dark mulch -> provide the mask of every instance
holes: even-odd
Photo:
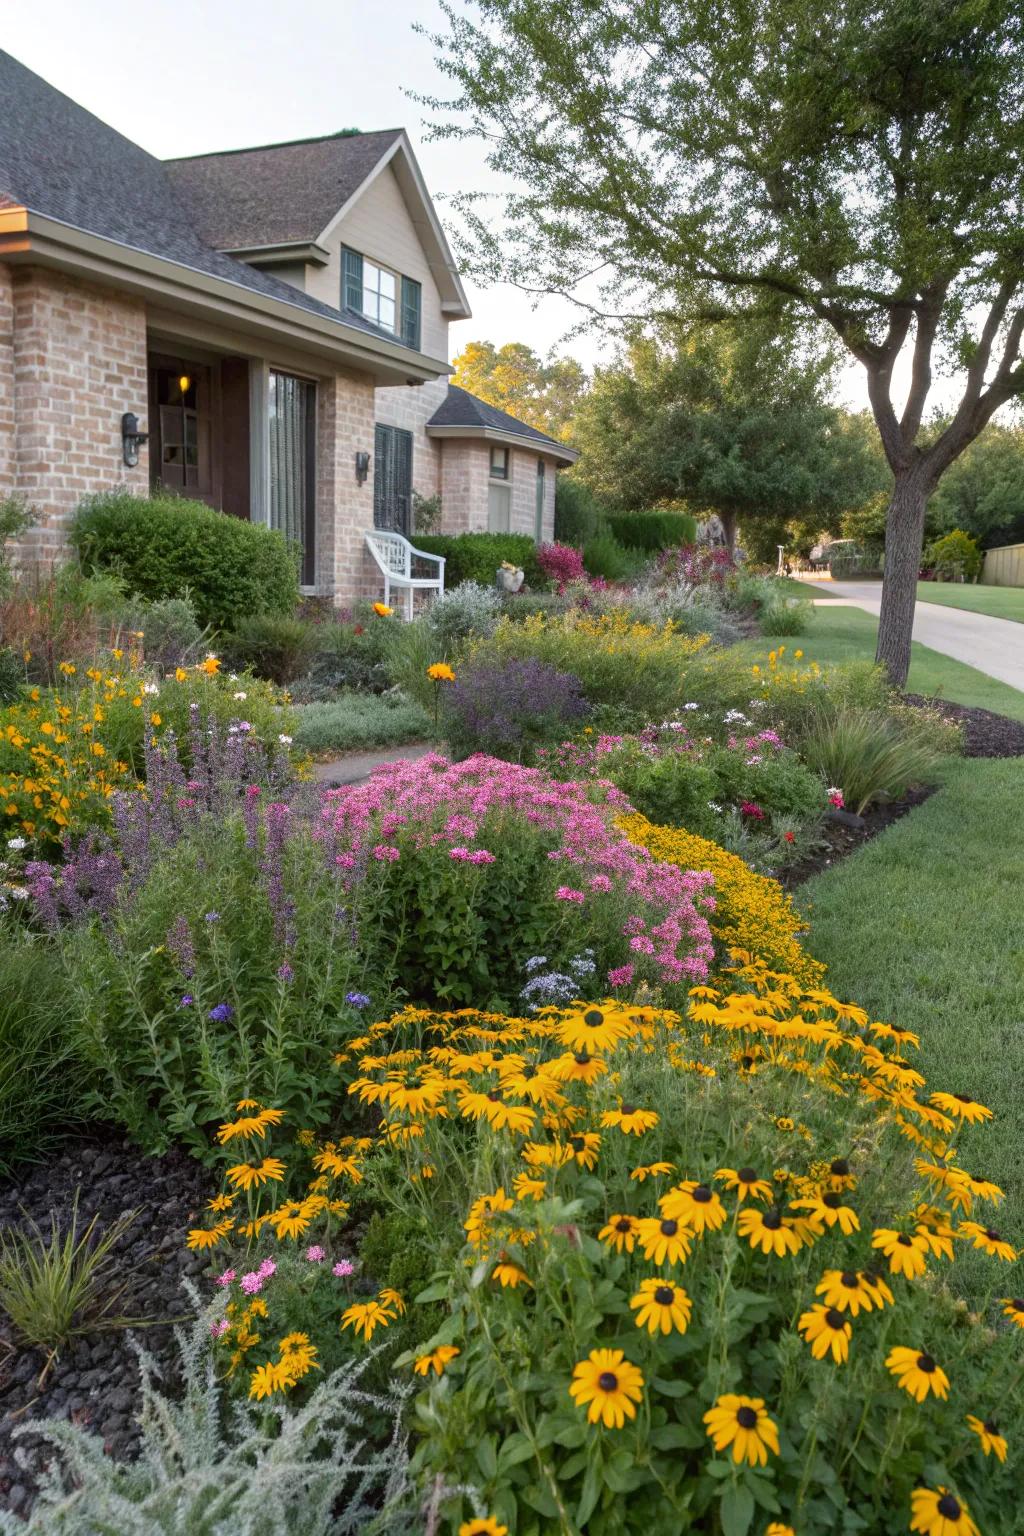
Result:
[[[913,694],[905,694],[905,701],[913,706],[933,708],[950,720],[962,723],[964,730],[965,756],[979,758],[1004,758],[1024,756],[1024,724],[987,710],[929,698]]]
[[[117,1249],[119,1280],[131,1275],[128,1288],[115,1307],[118,1314],[162,1321],[161,1325],[139,1329],[136,1335],[174,1379],[177,1356],[170,1319],[182,1319],[189,1307],[180,1283],[185,1275],[197,1279],[210,1261],[184,1247],[184,1233],[211,1193],[209,1172],[179,1150],[158,1158],[146,1157],[120,1137],[99,1132],[93,1137],[68,1143],[62,1152],[40,1165],[19,1168],[14,1180],[0,1188],[0,1229],[20,1223],[23,1209],[48,1233],[51,1211],[62,1229],[70,1219],[74,1194],[79,1191],[79,1231],[98,1211],[101,1227],[130,1209],[140,1213]],[[13,1460],[14,1445],[33,1450],[34,1436],[11,1441],[12,1428],[30,1418],[70,1417],[102,1436],[107,1452],[119,1458],[130,1457],[137,1447],[138,1372],[136,1358],[124,1329],[95,1332],[73,1342],[60,1354],[39,1386],[47,1355],[17,1342],[0,1314],[0,1508],[27,1513],[33,1499],[33,1478]]]

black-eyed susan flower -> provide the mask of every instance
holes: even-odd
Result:
[[[617,1129],[625,1134],[640,1135],[658,1124],[659,1116],[655,1111],[640,1108],[624,1100],[618,1109],[604,1112],[601,1118],[601,1128]]]
[[[601,1141],[600,1135],[595,1132],[573,1132],[566,1139],[566,1145],[572,1157],[578,1165],[588,1170],[592,1169],[597,1163]]]
[[[272,1362],[268,1361],[256,1368],[250,1378],[249,1397],[259,1401],[275,1392],[285,1390],[292,1384],[289,1375],[280,1362]]]
[[[770,1201],[773,1197],[774,1191],[770,1182],[759,1177],[755,1169],[745,1165],[739,1169],[725,1168],[718,1169],[714,1176],[716,1180],[722,1180],[729,1191],[735,1191],[741,1204],[747,1198],[762,1201]]]
[[[632,1032],[632,1026],[627,1015],[614,1009],[590,1008],[563,1018],[557,1028],[558,1037],[573,1051],[605,1051],[613,1049],[619,1041]]]
[[[940,1111],[970,1123],[977,1123],[992,1118],[992,1111],[967,1095],[938,1092],[930,1095],[930,1103]]]
[[[1000,1204],[1005,1197],[1005,1193],[1001,1187],[983,1176],[964,1173],[962,1176],[973,1197],[985,1201],[995,1204]]]
[[[279,1241],[289,1238],[296,1239],[305,1234],[318,1210],[311,1208],[311,1201],[287,1201],[268,1215],[268,1219]]]
[[[1004,1314],[1018,1327],[1024,1330],[1024,1298],[1001,1298]]]
[[[956,1231],[950,1224],[947,1214],[939,1208],[924,1203],[915,1208],[913,1215],[915,1223],[915,1233],[925,1239],[931,1254],[953,1261],[954,1255],[953,1242],[957,1235]]]
[[[351,1327],[357,1335],[361,1335],[368,1343],[377,1327],[387,1327],[394,1319],[395,1314],[376,1299],[363,1303],[354,1303],[343,1312],[341,1322],[342,1330]]]
[[[513,1208],[515,1202],[505,1194],[504,1187],[499,1187],[494,1193],[481,1195],[473,1202],[464,1225],[468,1242],[477,1246],[484,1242],[489,1229],[500,1214]]]
[[[546,1181],[527,1172],[523,1172],[515,1176],[513,1180],[513,1189],[516,1196],[519,1200],[531,1199],[537,1201],[544,1199],[547,1193]]]
[[[212,1211],[217,1212],[222,1212],[232,1208],[233,1204],[233,1197],[225,1193],[221,1193],[207,1201],[207,1208]]]
[[[748,1208],[739,1212],[738,1225],[739,1234],[747,1238],[752,1248],[765,1254],[781,1257],[795,1253],[801,1246],[801,1239],[793,1228],[785,1222],[782,1212],[776,1205],[763,1212],[760,1208]]]
[[[393,1288],[382,1288],[378,1294],[379,1298],[383,1305],[392,1308],[399,1315],[405,1315],[407,1309],[406,1304],[400,1293]]]
[[[639,1241],[645,1258],[658,1265],[684,1263],[691,1252],[693,1233],[674,1218],[641,1218],[639,1222]]]
[[[627,1253],[632,1253],[640,1230],[640,1223],[637,1218],[627,1214],[611,1214],[605,1226],[598,1233],[599,1240],[621,1253],[624,1248]]]
[[[492,1278],[500,1283],[503,1289],[508,1288],[516,1289],[519,1285],[533,1286],[527,1273],[521,1266],[506,1258],[502,1258],[495,1264],[492,1274]]]
[[[910,1235],[891,1229],[875,1229],[872,1238],[872,1247],[881,1251],[888,1260],[891,1273],[913,1278],[924,1273],[926,1269],[926,1258],[929,1246],[925,1237],[917,1233]]]
[[[1007,1442],[995,1420],[983,1420],[973,1415],[966,1415],[966,1421],[969,1427],[978,1437],[982,1451],[986,1457],[993,1453],[1001,1463],[1005,1463],[1007,1455]]]
[[[501,1524],[492,1516],[485,1517],[477,1517],[460,1524],[458,1536],[508,1536],[508,1525]]]
[[[836,1364],[847,1361],[852,1333],[852,1327],[842,1312],[833,1307],[817,1304],[799,1316],[798,1330],[809,1344],[814,1358],[823,1359],[830,1351]]]
[[[193,1251],[203,1251],[215,1247],[234,1228],[234,1220],[226,1217],[209,1229],[202,1229],[198,1228],[189,1230],[187,1234],[186,1246]]]
[[[926,1352],[902,1346],[898,1346],[891,1349],[885,1360],[886,1367],[894,1377],[901,1388],[906,1391],[920,1404],[930,1394],[943,1399],[948,1396],[949,1380],[946,1374],[931,1355]]]
[[[650,1334],[685,1333],[692,1315],[692,1303],[686,1291],[669,1279],[650,1278],[641,1282],[639,1290],[630,1300],[630,1306],[636,1313],[635,1320],[637,1327],[646,1327]]]
[[[821,1195],[791,1201],[794,1210],[807,1210],[812,1218],[830,1228],[838,1225],[844,1235],[850,1235],[860,1228],[859,1218],[853,1208],[845,1204],[841,1193],[837,1191],[828,1191]]]
[[[941,1484],[936,1489],[924,1488],[915,1489],[911,1495],[911,1514],[910,1530],[923,1536],[980,1536],[979,1529],[969,1514],[966,1503]]]
[[[625,1358],[622,1350],[596,1349],[575,1366],[569,1392],[578,1407],[587,1406],[587,1416],[590,1423],[602,1422],[606,1428],[621,1428],[627,1418],[632,1419],[636,1416],[635,1404],[642,1399],[644,1382],[642,1372]]]
[[[439,1345],[433,1350],[416,1358],[413,1367],[416,1374],[427,1376],[432,1369],[437,1376],[441,1376],[447,1367],[461,1352],[459,1348],[451,1345]]]
[[[588,1049],[580,1049],[559,1057],[548,1064],[548,1071],[558,1081],[566,1082],[573,1081],[591,1084],[608,1071],[607,1064],[601,1056],[592,1054]]]
[[[842,1311],[849,1311],[854,1318],[861,1310],[870,1311],[876,1308],[880,1309],[887,1302],[893,1305],[894,1299],[891,1290],[881,1277],[870,1277],[863,1271],[826,1270],[815,1288],[815,1294],[823,1296],[825,1306]]]
[[[790,1525],[775,1521],[771,1521],[766,1529],[765,1536],[796,1536],[794,1528]]]
[[[829,1163],[827,1176],[831,1188],[838,1191],[851,1190],[856,1187],[857,1180],[852,1172],[850,1162],[845,1158],[836,1158]]]
[[[229,1182],[237,1189],[248,1190],[255,1187],[259,1187],[268,1182],[279,1182],[283,1180],[286,1166],[282,1160],[272,1157],[267,1157],[258,1162],[252,1161],[238,1164],[228,1169],[226,1175]]]
[[[1017,1252],[1010,1243],[1003,1238],[999,1232],[991,1228],[986,1228],[974,1221],[962,1221],[957,1234],[968,1239],[973,1247],[991,1256],[997,1257],[1006,1262],[1014,1263],[1017,1258]]]
[[[265,1138],[269,1122],[261,1115],[255,1115],[245,1114],[235,1121],[226,1123],[220,1126],[216,1133],[216,1140],[223,1145],[229,1141],[240,1136]]]
[[[674,1171],[674,1164],[666,1161],[660,1161],[645,1165],[641,1165],[631,1170],[630,1179],[641,1183],[645,1182],[648,1177],[664,1176]]]
[[[767,1452],[779,1453],[778,1427],[766,1412],[764,1400],[736,1394],[722,1394],[702,1417],[717,1452],[732,1446],[732,1460],[738,1464],[746,1460],[751,1465],[767,1465]]]
[[[681,1222],[699,1236],[707,1230],[716,1231],[726,1222],[727,1214],[719,1196],[709,1185],[691,1180],[686,1180],[675,1186],[659,1199],[659,1207],[664,1215]]]

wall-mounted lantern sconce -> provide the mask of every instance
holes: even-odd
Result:
[[[368,477],[370,461],[370,454],[364,451],[360,451],[355,453],[355,470],[356,480],[359,485],[363,485],[366,481]]]
[[[125,412],[121,419],[121,425],[123,452],[123,462],[128,467],[136,467],[139,462],[139,451],[141,446],[147,443],[149,434],[139,430],[139,419],[137,415],[131,412]]]

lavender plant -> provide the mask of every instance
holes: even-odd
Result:
[[[589,709],[578,678],[533,657],[523,660],[511,658],[496,662],[471,663],[459,671],[456,681],[446,693],[444,729],[453,756],[462,758],[481,752],[515,761],[530,761],[537,747],[560,736],[585,720]]]

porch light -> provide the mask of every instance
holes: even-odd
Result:
[[[122,444],[123,452],[123,462],[128,467],[136,467],[139,462],[139,448],[148,441],[149,434],[139,430],[139,417],[130,411],[122,414],[121,423]]]
[[[361,485],[365,483],[368,477],[370,461],[370,454],[365,451],[358,451],[355,455],[355,473],[357,484]]]
[[[191,376],[184,372],[177,380],[182,397],[185,396],[191,385],[192,381]]]

